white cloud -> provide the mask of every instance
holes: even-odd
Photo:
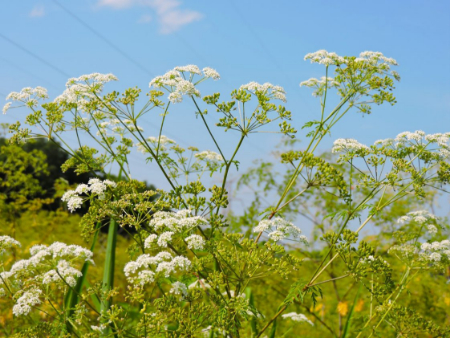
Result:
[[[139,6],[149,7],[155,11],[157,16],[157,20],[160,25],[160,32],[163,34],[169,34],[178,30],[183,26],[199,20],[204,16],[201,13],[193,10],[179,8],[182,3],[177,0],[99,0],[97,5],[111,7],[115,9],[124,9]],[[148,22],[152,19],[147,19],[147,21],[141,21],[146,19],[144,14],[137,22]]]
[[[30,17],[41,17],[45,15],[45,11],[43,6],[40,6],[38,5],[34,7],[29,14]]]
[[[148,14],[145,14],[141,16],[137,22],[140,23],[145,24],[143,23],[148,23],[152,21],[152,16]]]

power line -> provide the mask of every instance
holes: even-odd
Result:
[[[289,82],[292,82],[288,74],[283,70],[281,66],[276,59],[271,53],[269,49],[267,48],[265,44],[258,35],[253,29],[247,22],[240,11],[236,5],[233,0],[229,1],[232,5],[236,13],[237,13],[241,20],[247,28],[251,33],[256,41],[259,43],[260,47],[268,57],[270,60],[278,69],[280,71],[285,75]]]
[[[21,67],[2,57],[0,57],[0,61],[1,60],[4,62],[30,76],[41,81],[43,81],[50,85],[52,88],[57,89],[58,89],[56,86],[50,83],[46,80],[40,77]]]
[[[119,47],[103,35],[90,26],[80,18],[65,7],[56,0],[52,1],[62,9],[74,19],[95,35],[102,40],[119,53],[130,62],[145,72],[152,77],[156,76],[152,72],[135,60],[125,52]]]
[[[0,37],[9,42],[29,55],[43,63],[57,72],[64,76],[66,79],[70,77],[67,73],[55,66],[48,62],[44,59],[12,40],[7,37],[1,33],[0,32]]]

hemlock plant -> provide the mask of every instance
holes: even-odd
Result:
[[[369,147],[351,139],[337,139],[334,144],[331,157],[316,155],[318,144],[350,110],[369,115],[375,105],[397,103],[392,91],[400,76],[392,69],[398,62],[378,52],[363,52],[357,57],[344,57],[323,50],[306,55],[305,59],[325,67],[325,75],[319,79],[312,78],[299,84],[313,89],[313,95],[320,99],[320,114],[301,128],[307,130],[303,150],[290,150],[281,154],[281,161],[289,167],[279,184],[265,170],[272,165],[268,163],[241,177],[244,183],[254,179],[266,187],[242,217],[224,214],[231,198],[226,189],[230,172],[237,168],[241,145],[254,133],[270,130],[294,138],[297,132],[291,123],[292,114],[283,106],[287,95],[281,86],[251,82],[234,90],[229,98],[223,98],[220,93],[202,97],[200,89],[202,82],[221,78],[217,70],[192,65],[178,67],[152,80],[145,100],[138,88],[103,94],[104,84],[118,79],[113,75],[95,73],[68,80],[65,91],[51,102],[43,87],[28,88],[9,94],[2,113],[23,105],[31,110],[23,126],[18,122],[10,126],[12,144],[40,137],[59,142],[71,156],[61,169],[73,168],[77,173],[101,173],[114,164],[119,168],[119,181],[92,179],[65,193],[62,199],[71,213],[89,201],[89,209],[80,222],[81,235],[91,245],[91,249],[60,243],[31,246],[30,257],[10,263],[2,261],[0,277],[0,294],[10,302],[15,319],[29,318],[24,326],[15,328],[18,336],[131,337],[274,337],[329,335],[339,337],[450,335],[444,323],[434,323],[414,312],[403,298],[410,284],[428,274],[442,276],[450,266],[450,242],[445,237],[445,221],[424,210],[410,210],[399,218],[391,237],[371,242],[358,237],[369,222],[384,218],[402,201],[427,201],[435,189],[441,189],[450,182],[450,133],[428,135],[421,131],[401,133],[393,139],[379,140]],[[195,109],[216,149],[184,148],[163,134],[171,106],[185,102]],[[317,215],[324,250],[308,250],[308,240],[293,221],[295,213],[302,213],[307,199],[316,204],[315,195],[330,213]],[[145,154],[149,165],[157,166],[171,187],[169,191],[147,190],[144,184],[132,179],[132,168],[128,159],[133,147]],[[89,281],[89,265],[95,262],[94,248],[100,227],[108,227],[103,281]],[[130,261],[124,266],[115,266],[115,246],[118,226],[131,234]],[[214,135],[219,128],[236,133],[236,148],[231,154],[225,154]],[[159,135],[148,136],[138,123],[145,117],[155,118],[155,111],[161,114]],[[0,252],[3,258],[21,245],[14,238],[0,236]],[[202,182],[205,173],[222,177],[219,185],[205,186]],[[115,269],[122,269],[128,285],[113,285]],[[215,129],[208,124],[205,117],[212,110],[220,115]],[[269,190],[278,198],[264,208],[260,202]],[[79,144],[75,147],[64,140],[67,132],[75,133]],[[334,107],[329,107],[327,99],[335,92],[340,102]],[[355,231],[350,231],[350,224],[358,224]]]

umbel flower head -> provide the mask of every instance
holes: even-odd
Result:
[[[241,86],[239,90],[245,90],[254,94],[258,93],[258,92],[266,95],[270,98],[278,99],[284,102],[286,102],[286,93],[283,87],[274,85],[270,83],[267,82],[263,84],[259,84],[259,83],[253,81]]]
[[[0,236],[0,256],[6,252],[6,250],[15,247],[21,247],[21,243],[11,237],[7,236]]]
[[[116,187],[116,183],[112,181],[108,180],[101,181],[101,180],[97,178],[93,178],[88,181],[88,184],[81,184],[74,190],[70,190],[65,193],[64,194],[61,199],[63,202],[67,202],[68,209],[72,212],[81,207],[83,202],[83,198],[79,195],[85,194],[89,194],[92,196],[97,196],[102,200],[106,191],[108,187],[114,188]]]
[[[35,245],[30,250],[31,258],[20,260],[13,264],[9,271],[0,272],[1,279],[0,280],[10,286],[9,289],[13,287],[19,287],[19,291],[14,294],[14,298],[18,300],[13,308],[13,314],[17,316],[26,315],[32,310],[33,306],[42,303],[41,297],[51,291],[53,286],[60,288],[75,287],[77,283],[77,278],[81,277],[83,273],[74,267],[75,263],[92,262],[93,253],[89,250],[77,245],[68,245],[59,242],[55,242],[49,246],[43,245]]]
[[[54,100],[55,103],[64,104],[76,104],[79,110],[88,111],[89,109],[89,104],[90,100],[95,100],[102,91],[106,83],[113,81],[118,81],[117,77],[112,74],[91,73],[93,74],[83,75],[77,78],[70,78],[66,84],[66,90]]]
[[[214,69],[207,67],[203,69],[203,74],[197,65],[188,65],[186,66],[178,66],[162,75],[156,77],[149,83],[149,87],[160,88],[167,90],[169,94],[168,98],[171,103],[178,103],[182,102],[184,96],[195,96],[200,97],[200,93],[195,86],[206,79],[211,78],[215,80],[221,79],[219,73]],[[195,75],[203,77],[194,83],[193,80]]]
[[[293,312],[285,314],[284,315],[283,313],[282,318],[287,319],[291,319],[292,321],[301,322],[306,322],[313,326],[314,326],[313,322],[307,318],[304,314],[300,314]]]
[[[291,222],[287,221],[280,217],[276,217],[270,220],[264,220],[260,221],[258,225],[252,231],[256,233],[264,232],[268,232],[268,238],[276,242],[283,239],[291,237],[299,240],[304,243],[308,243],[306,236],[301,235],[301,230],[295,226]]]
[[[8,95],[5,99],[18,102],[23,104],[15,107],[15,108],[25,106],[31,108],[37,107],[39,100],[47,99],[48,97],[47,89],[39,86],[34,88],[28,87],[23,88],[20,92],[12,92]],[[3,115],[12,107],[12,102],[9,102],[4,105],[3,110]]]

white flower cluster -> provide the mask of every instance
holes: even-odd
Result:
[[[334,153],[346,151],[344,152],[354,152],[362,150],[369,150],[369,147],[366,146],[353,139],[337,139],[333,144],[332,152]]]
[[[421,246],[421,251],[420,256],[424,259],[428,261],[436,262],[440,262],[442,260],[442,256],[445,255],[447,258],[447,260],[450,260],[450,240],[444,240],[440,242],[436,241],[431,243],[423,243]]]
[[[445,133],[427,134],[420,130],[413,132],[403,132],[397,135],[395,139],[389,139],[377,140],[374,145],[379,145],[384,147],[388,147],[390,146],[394,148],[409,147],[415,147],[418,145],[423,146],[427,144],[436,144],[440,147],[437,151],[439,156],[441,160],[450,159],[450,147],[449,143],[450,139],[450,132]]]
[[[338,65],[344,63],[345,63],[345,59],[342,57],[333,52],[328,52],[325,50],[320,50],[313,53],[308,53],[304,58],[305,62],[307,60],[311,60],[311,63],[315,63],[322,64],[327,66],[332,65]]]
[[[155,243],[160,247],[166,248],[171,241],[174,234],[188,232],[196,226],[207,224],[207,220],[199,216],[190,216],[190,210],[181,210],[177,212],[169,212],[161,211],[154,214],[152,219],[149,224],[152,227],[156,230],[166,227],[170,231],[163,231],[160,235],[152,234],[147,237],[144,243],[144,248],[151,248],[153,243]],[[200,250],[204,249],[205,241],[201,236],[193,234],[185,239],[189,249]]]
[[[177,256],[173,257],[169,252],[163,251],[154,256],[150,256],[149,254],[144,254],[138,257],[136,261],[129,262],[125,265],[124,270],[125,275],[130,283],[135,284],[143,285],[151,283],[155,281],[155,276],[159,273],[167,278],[178,269],[180,271],[188,271],[191,265],[190,260],[183,256]]]
[[[68,245],[59,242],[55,242],[49,246],[43,245],[35,245],[30,250],[31,257],[28,259],[20,260],[13,264],[10,270],[0,273],[2,280],[9,280],[12,285],[24,286],[33,280],[34,285],[22,294],[22,290],[16,293],[15,297],[21,295],[13,309],[15,316],[28,314],[31,310],[31,306],[35,305],[40,303],[39,296],[44,292],[35,283],[41,283],[44,289],[53,284],[63,287],[67,286],[74,287],[77,282],[77,278],[82,276],[82,273],[70,264],[76,261],[83,262],[92,262],[93,253],[89,250],[77,245]]]
[[[177,212],[172,212],[160,211],[156,212],[149,223],[150,227],[151,227],[157,230],[165,226],[171,231],[176,233],[191,229],[197,226],[204,225],[208,224],[207,220],[200,216],[191,216],[190,210],[181,210]]]
[[[375,257],[371,255],[367,256],[369,257],[362,258],[360,259],[360,263],[363,264],[369,263],[367,264],[369,264],[375,261]]]
[[[199,288],[206,288],[208,289],[212,287],[203,279],[199,279],[189,285],[188,288],[188,289]]]
[[[361,53],[360,53],[359,57],[354,60],[356,62],[360,62],[369,64],[373,66],[378,65],[381,69],[385,70],[389,70],[391,65],[397,66],[398,64],[396,60],[392,58],[385,57],[381,52],[366,51]]]
[[[198,66],[194,65],[188,65],[186,66],[178,66],[161,76],[158,76],[149,83],[149,87],[159,88],[163,88],[169,91],[169,101],[173,103],[178,103],[182,101],[184,95],[200,97],[200,93],[192,82],[194,75],[203,75]],[[212,78],[216,80],[220,78],[218,72],[211,68],[207,67],[203,69],[203,74],[204,78]],[[189,80],[186,80],[185,73],[190,73]]]
[[[328,87],[335,87],[339,86],[339,84],[334,78],[322,76],[320,80],[315,78],[311,78],[307,80],[300,83],[300,86],[315,87],[323,86],[327,83]]]
[[[112,81],[118,81],[117,77],[112,74],[91,73],[93,74],[83,75],[77,78],[70,78],[66,84],[66,90],[53,101],[57,103],[76,104],[80,110],[87,110],[87,106],[90,100],[96,98],[96,95],[100,94],[103,89],[105,83]]]
[[[159,136],[159,151],[164,151],[166,150],[166,146],[172,144],[176,144],[175,140],[170,139],[164,135]],[[158,148],[158,137],[149,136],[146,140],[155,150]],[[136,144],[137,147],[140,152],[144,153],[148,153],[148,150],[144,144],[144,143],[141,142]]]
[[[194,234],[185,239],[188,248],[192,250],[201,250],[203,249],[205,244],[205,241],[201,236]]]
[[[200,160],[207,160],[215,162],[218,162],[223,161],[223,157],[219,154],[215,152],[207,150],[205,151],[200,152],[196,154],[194,156]]]
[[[434,221],[438,218],[437,217],[425,210],[421,210],[417,211],[411,212],[404,216],[400,217],[397,221],[397,223],[402,224],[408,223],[411,222],[416,222],[420,224],[425,224],[427,225],[427,229],[429,233],[433,234],[437,232],[437,227],[433,224],[426,224]]]
[[[100,332],[100,333],[107,328],[107,325],[103,324],[99,326],[91,325],[91,328],[93,331]]]
[[[28,259],[20,260],[13,264],[10,270],[2,273],[2,277],[7,278],[17,277],[22,275],[26,275],[30,270],[35,268],[49,259],[58,260],[61,258],[67,258],[70,260],[77,260],[93,262],[92,258],[94,254],[89,250],[77,245],[69,245],[59,242],[55,242],[49,246],[43,245],[36,245],[30,248],[31,257]]]
[[[199,75],[201,75],[201,72],[198,66],[194,65],[188,65],[184,66],[178,66],[174,68],[174,70],[179,72],[184,73],[184,72]]]
[[[42,294],[42,290],[41,290],[37,288],[33,288],[26,291],[24,292],[17,301],[13,308],[13,314],[16,316],[24,315],[28,315],[31,311],[33,306],[37,305],[41,303],[40,296]]]
[[[418,252],[419,252],[418,248],[415,245],[411,244],[406,243],[399,245],[395,245],[393,246],[388,250],[389,254],[395,254],[400,257],[398,258],[403,258],[409,260],[413,259]]]
[[[433,143],[437,143],[439,146],[444,147],[448,147],[448,143],[450,139],[450,132],[446,132],[448,133],[441,133],[429,134],[425,136],[425,138],[428,142]]]
[[[6,100],[10,100],[23,103],[27,106],[31,108],[37,106],[39,100],[48,98],[47,89],[39,86],[34,88],[28,87],[23,88],[20,92],[11,92],[8,96],[7,94]],[[9,102],[4,105],[3,110],[3,114],[6,114],[7,110],[11,109],[12,102]]]
[[[403,132],[397,135],[397,136],[394,141],[398,143],[407,143],[407,141],[413,141],[420,142],[423,138],[425,136],[425,132],[418,130],[419,131],[411,132]]]
[[[82,277],[82,273],[78,270],[74,268],[65,260],[59,260],[56,269],[53,269],[47,272],[38,278],[35,279],[41,280],[43,284],[48,284],[60,282],[62,278],[70,287],[75,287],[77,283],[76,278]]]
[[[214,69],[209,67],[205,67],[204,69],[203,67],[203,72],[205,77],[208,78],[213,78],[211,79],[216,80],[220,79],[220,76],[218,72]]]
[[[282,318],[286,319],[290,319],[297,322],[306,322],[313,326],[314,326],[313,322],[307,318],[304,314],[300,314],[293,312],[285,314],[284,315],[283,313]]]
[[[267,82],[263,84],[259,84],[259,83],[253,81],[241,86],[239,89],[248,91],[255,94],[256,92],[260,92],[265,94],[272,98],[282,100],[280,101],[286,102],[286,93],[283,87],[279,86],[272,85],[272,84]]]
[[[116,76],[110,73],[108,74],[94,73],[89,74],[83,75],[77,78],[70,78],[67,82],[65,87],[69,87],[78,83],[79,82],[84,82],[88,84],[104,85],[105,83],[118,80]]]
[[[11,237],[7,236],[0,236],[0,256],[5,253],[7,249],[9,249],[13,247],[21,247],[21,243]]]
[[[270,231],[268,235],[269,239],[270,239],[276,242],[285,238],[292,237],[298,239],[306,244],[308,242],[306,236],[301,235],[301,230],[289,222],[280,217],[276,217],[270,220],[264,220],[260,221],[258,225],[253,230],[254,233],[266,232]]]
[[[300,83],[300,87],[304,86],[309,87],[313,87],[317,89],[312,93],[313,97],[322,96],[325,90],[325,88],[339,87],[340,85],[334,78],[322,76],[320,80],[315,78],[311,78],[307,80]]]
[[[383,147],[385,147],[392,146],[394,143],[395,142],[394,139],[390,138],[386,138],[388,139],[381,139],[374,142],[374,145],[379,145]]]
[[[365,66],[377,68],[377,71],[382,73],[386,72],[390,70],[391,66],[396,66],[398,65],[395,59],[386,57],[380,52],[366,51],[361,53],[360,53],[359,57],[353,59],[353,62],[358,66],[366,67]],[[342,57],[333,52],[328,52],[325,50],[320,50],[313,53],[308,53],[304,58],[304,60],[309,60],[313,63],[321,64],[327,66],[333,65],[337,66],[346,65],[350,64],[352,59]],[[400,80],[400,77],[398,73],[394,71],[389,72],[396,80]]]
[[[167,248],[166,247],[168,246],[168,243],[172,241],[172,237],[174,234],[174,232],[170,231],[166,232],[163,232],[159,237],[157,241],[158,246]]]
[[[74,190],[70,190],[65,193],[62,197],[62,201],[67,203],[68,209],[72,212],[81,207],[83,200],[79,195],[86,194],[98,195],[99,199],[103,199],[105,191],[106,191],[108,186],[114,188],[116,187],[116,183],[112,181],[108,180],[101,181],[101,180],[97,178],[93,178],[88,181],[88,184],[81,184]]]
[[[177,295],[187,296],[188,294],[188,290],[185,284],[177,281],[177,282],[172,283],[172,287],[170,291],[170,293]]]

